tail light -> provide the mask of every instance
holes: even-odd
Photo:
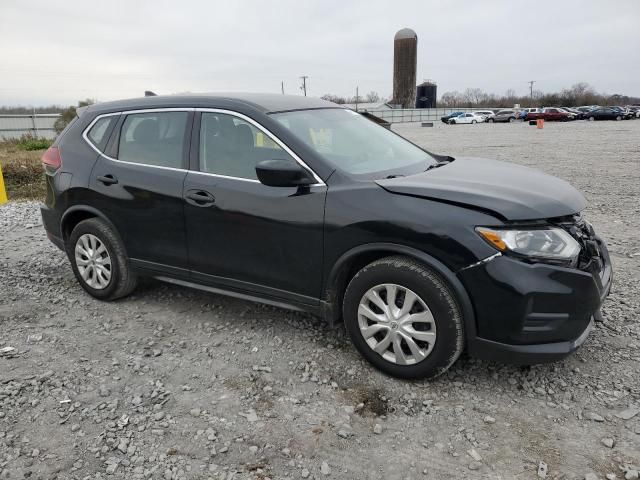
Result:
[[[42,157],[42,162],[45,169],[48,173],[53,173],[60,168],[62,163],[60,153],[57,147],[52,146],[48,148]]]

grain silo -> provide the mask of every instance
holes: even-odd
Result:
[[[414,108],[416,92],[417,39],[417,34],[412,30],[408,28],[403,28],[396,33],[394,39],[394,66],[393,89],[393,99],[392,103],[403,108]]]
[[[417,86],[416,99],[415,108],[436,108],[437,91],[437,87],[436,83],[431,80],[425,80],[423,83]]]

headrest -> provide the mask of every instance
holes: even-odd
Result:
[[[159,140],[159,130],[158,125],[156,120],[152,119],[145,119],[140,122],[135,128],[132,136],[134,141],[139,142],[153,142]]]
[[[250,127],[246,124],[240,124],[235,127],[236,129],[236,144],[241,147],[246,148],[254,148],[254,139],[252,131]]]

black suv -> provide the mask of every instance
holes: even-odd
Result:
[[[611,285],[611,265],[605,244],[581,216],[586,199],[566,182],[524,167],[496,161],[432,154],[352,111],[321,100],[294,96],[248,94],[150,97],[84,107],[43,157],[48,187],[42,214],[48,238],[67,253],[79,284],[97,299],[110,300],[132,293],[140,276],[318,314],[333,325],[342,320],[355,346],[368,361],[387,373],[406,378],[434,377],[448,369],[466,347],[470,355],[525,364],[560,359],[583,343]]]

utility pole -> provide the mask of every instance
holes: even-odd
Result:
[[[356,89],[355,106],[356,112],[358,111],[358,107],[359,93],[359,88],[357,85]]]
[[[533,105],[533,86],[536,81],[534,80],[535,81],[530,81],[528,82],[530,86],[530,96],[531,102]]]
[[[304,94],[304,96],[307,96],[307,92],[306,81],[309,77],[305,75],[300,77],[302,79],[302,83],[301,90],[303,90]]]
[[[284,83],[285,82],[281,81],[281,89],[283,96],[284,94]]]

